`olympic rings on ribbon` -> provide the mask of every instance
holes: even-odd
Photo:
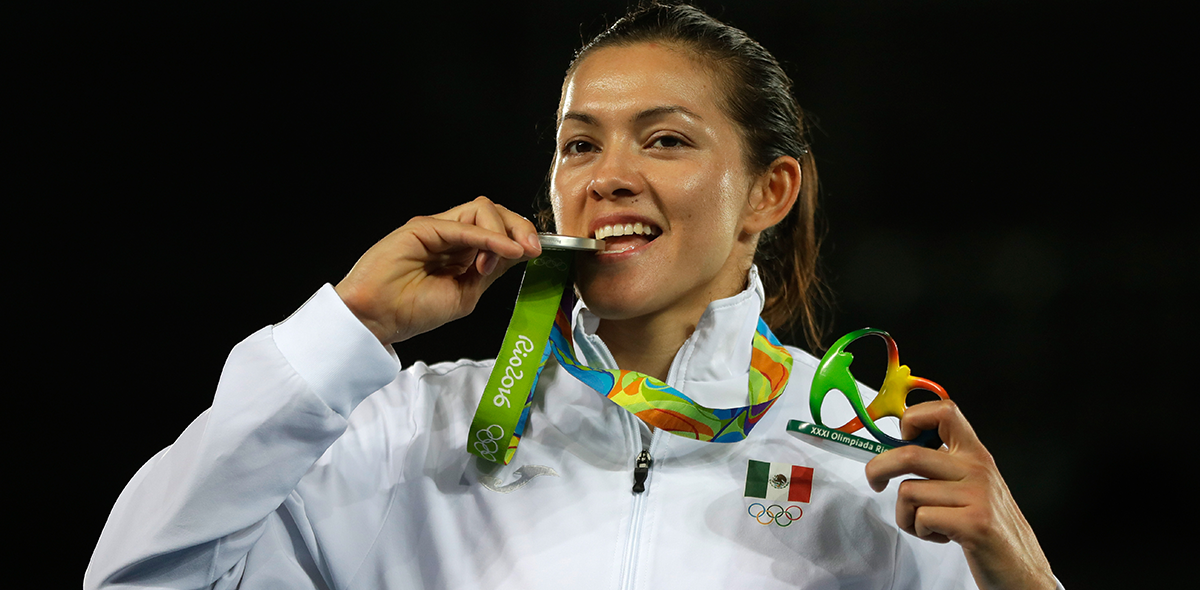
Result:
[[[502,427],[496,424],[492,425],[484,429],[479,430],[476,434],[478,440],[472,444],[479,455],[493,462],[498,462],[495,458],[495,454],[500,448],[497,443],[503,435],[504,431]],[[493,433],[493,428],[497,431]]]
[[[779,527],[787,527],[804,515],[801,506],[791,505],[785,509],[781,506],[777,504],[773,504],[768,507],[758,502],[754,502],[747,509],[749,515],[754,518],[761,525],[769,525],[773,520]],[[800,512],[794,516],[790,511],[794,509]],[[754,506],[758,506],[760,510],[756,512],[753,510]],[[780,519],[786,518],[786,522]],[[766,518],[765,522],[763,519],[764,515]]]
[[[569,268],[569,264],[555,257],[547,256],[541,256],[530,261],[530,264],[549,267],[559,271],[564,271]]]

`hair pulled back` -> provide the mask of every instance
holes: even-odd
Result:
[[[764,173],[778,157],[791,156],[799,162],[802,176],[797,202],[781,222],[761,234],[754,257],[767,295],[762,318],[777,332],[797,328],[814,349],[820,347],[821,330],[817,318],[817,304],[822,297],[817,275],[818,242],[814,225],[818,187],[815,163],[809,147],[806,119],[791,92],[792,82],[775,58],[768,51],[742,31],[716,20],[694,6],[654,1],[636,7],[578,50],[566,73],[568,78],[587,55],[601,48],[661,41],[690,51],[715,73],[723,92],[721,106],[738,128],[743,141],[747,170],[753,174]],[[552,214],[544,209],[538,216],[545,226]]]

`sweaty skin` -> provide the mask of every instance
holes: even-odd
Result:
[[[620,367],[665,379],[671,361],[710,302],[738,293],[743,287],[760,231],[778,222],[792,205],[799,185],[799,168],[794,158],[761,174],[751,174],[746,168],[739,130],[720,107],[717,81],[686,51],[658,43],[600,49],[585,58],[563,86],[556,156],[551,175],[551,197],[560,233],[593,237],[597,230],[619,223],[651,225],[653,235],[613,239],[609,253],[581,259],[577,284],[590,309],[602,319],[599,329]]]

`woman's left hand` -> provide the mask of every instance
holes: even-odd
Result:
[[[991,456],[958,408],[951,400],[915,404],[907,409],[901,421],[902,435],[908,440],[923,430],[936,429],[946,446],[938,450],[909,445],[885,452],[869,462],[866,467],[867,479],[874,490],[883,491],[893,477],[915,475],[927,479],[911,479],[900,482],[896,511],[897,525],[908,533],[933,542],[955,541],[962,546],[977,586],[985,589],[1032,588],[1055,588],[1056,584],[1049,565],[1031,528],[1012,497]]]

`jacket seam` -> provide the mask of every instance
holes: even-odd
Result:
[[[367,559],[372,553],[379,540],[396,502],[395,498],[397,491],[397,486],[392,485],[389,493],[388,506],[380,520],[380,524],[373,538],[371,543],[363,553],[361,557],[360,562],[349,579],[345,586],[338,588],[348,588],[353,587],[354,583],[362,571]]]
[[[889,590],[894,590],[896,582],[900,551],[904,539],[897,532],[894,537],[896,541],[896,546],[893,553],[892,568],[892,574],[890,582],[888,586]]]

